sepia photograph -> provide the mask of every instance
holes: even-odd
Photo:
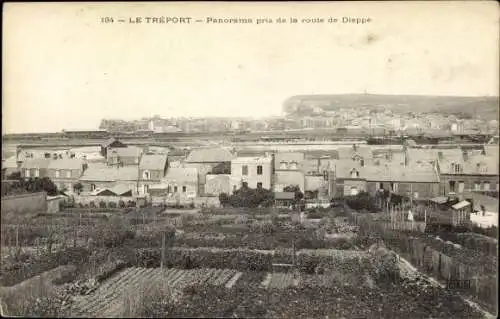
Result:
[[[500,8],[496,1],[138,2],[9,2],[2,5],[2,152],[0,256],[0,313],[2,317],[75,318],[132,318],[449,319],[492,319],[498,316]]]

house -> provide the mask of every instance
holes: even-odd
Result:
[[[98,188],[108,188],[110,189],[118,185],[125,185],[128,189],[132,190],[134,194],[138,194],[139,176],[139,171],[138,166],[125,166],[121,167],[119,166],[113,167],[102,164],[93,164],[86,169],[80,179],[80,183],[83,185],[82,192],[90,192],[94,191]]]
[[[158,184],[167,172],[168,164],[168,156],[165,154],[146,154],[141,157],[139,165],[139,175],[140,179],[139,183],[140,191],[145,194],[148,193],[148,189],[151,185]]]
[[[333,165],[333,174],[330,175],[333,177],[332,185],[334,197],[341,197],[346,196],[357,195],[358,193],[366,191],[366,178],[364,174],[365,167],[360,165],[362,163],[354,161],[347,159],[342,160],[336,160]]]
[[[26,178],[37,178],[35,177],[42,178],[48,176],[48,168],[50,164],[51,160],[43,158],[31,158],[23,161],[20,167],[21,171],[21,177]]]
[[[272,179],[273,161],[272,157],[266,156],[268,157],[239,157],[231,161],[231,189],[233,192],[243,186],[246,186],[250,188],[257,188],[272,189]]]
[[[452,218],[451,222],[453,226],[463,225],[467,224],[470,220],[471,207],[471,203],[465,200],[464,200],[452,205]]]
[[[205,193],[206,195],[217,196],[222,193],[229,194],[231,193],[231,174],[206,174]]]
[[[494,191],[498,192],[499,173],[498,160],[495,156],[481,155],[477,155],[464,159],[463,157],[451,159],[440,158],[437,163],[441,179],[441,184],[440,191],[443,196],[451,192],[459,194],[467,191],[482,192]]]
[[[107,164],[111,166],[115,166],[119,165],[121,166],[134,165],[138,165],[143,152],[142,148],[132,146],[128,147],[122,148],[107,149]]]
[[[79,180],[83,173],[87,167],[87,165],[84,160],[71,158],[62,158],[64,159],[51,160],[47,168],[48,172],[48,177],[54,182],[58,189],[62,190],[64,189],[69,192],[73,192],[74,191],[73,187]]]
[[[170,167],[167,172],[165,176],[161,180],[160,185],[151,186],[150,189],[153,190],[164,189],[164,195],[171,197],[188,198],[194,198],[198,196],[198,171],[196,168]]]
[[[296,152],[278,152],[274,154],[274,172],[275,176],[274,189],[275,192],[282,192],[285,187],[295,185],[299,187],[302,192],[306,191],[305,190],[305,184],[304,173],[302,169],[303,164],[305,160],[304,153]]]
[[[373,194],[382,190],[387,190],[393,193],[401,195],[410,196],[414,198],[431,198],[439,195],[439,185],[440,181],[438,173],[432,166],[410,167],[398,164],[387,164],[377,166],[369,165],[364,167],[363,173],[366,180],[366,192]]]
[[[107,158],[107,153],[108,155],[109,150],[114,149],[122,148],[126,148],[128,146],[114,138],[111,138],[104,143],[100,145],[100,153],[103,157]]]

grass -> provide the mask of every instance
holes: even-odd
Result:
[[[161,310],[161,307],[167,299],[169,301],[173,299],[172,294],[167,282],[161,282],[149,280],[141,282],[138,288],[132,287],[123,294],[123,305],[121,317],[130,318],[150,317],[154,316],[156,311]]]

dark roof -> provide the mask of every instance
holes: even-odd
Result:
[[[230,161],[236,157],[227,149],[225,148],[203,148],[199,149],[195,149],[191,151],[186,160],[186,162],[197,163],[213,163],[228,162],[232,162]]]
[[[295,193],[291,192],[275,192],[275,199],[278,200],[293,200],[295,197]]]
[[[118,144],[118,147],[126,147],[126,145],[115,138],[111,138],[106,141],[106,142],[101,145],[104,147],[109,147],[113,145],[114,143],[114,147],[117,147]]]

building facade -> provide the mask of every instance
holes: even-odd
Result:
[[[231,161],[231,188],[232,192],[244,186],[251,188],[262,188],[270,190],[273,189],[272,180],[273,171],[272,161],[273,163],[272,157],[240,157]]]

